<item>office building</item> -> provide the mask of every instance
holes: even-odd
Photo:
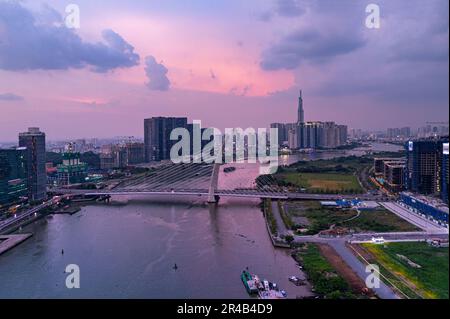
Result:
[[[20,133],[19,136],[19,146],[27,148],[27,160],[28,182],[27,180],[28,188],[28,196],[30,201],[38,201],[46,199],[46,185],[47,181],[46,170],[46,162],[45,133],[41,132],[38,128],[29,128],[28,132]]]
[[[28,154],[26,148],[16,148],[14,149],[0,149],[0,207],[2,208],[19,202],[26,199],[28,195],[27,176],[27,170],[28,166],[27,164]]]
[[[170,151],[172,147],[177,141],[170,141],[170,135],[173,129],[178,128],[187,128],[187,118],[178,118],[154,117],[156,118],[144,119],[144,133],[145,155],[145,161],[149,162],[166,160],[170,159]]]

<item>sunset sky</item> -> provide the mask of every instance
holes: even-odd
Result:
[[[18,133],[30,126],[37,126],[47,133],[49,139],[90,137],[143,136],[143,119],[154,116],[186,116],[191,120],[200,119],[205,126],[226,127],[266,127],[272,122],[295,122],[298,91],[303,88],[306,120],[333,120],[354,128],[383,129],[388,127],[421,126],[427,121],[447,121],[449,115],[448,0],[157,0],[130,0],[16,1],[0,0],[0,141],[15,141]],[[64,25],[65,7],[72,2],[80,7],[81,29],[69,29]],[[372,2],[378,4],[381,10],[381,29],[367,29],[365,7]]]

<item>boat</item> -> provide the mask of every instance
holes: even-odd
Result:
[[[259,290],[258,288],[259,278],[257,278],[257,276],[251,274],[246,270],[244,270],[241,275],[241,279],[247,291],[250,295],[257,294]]]
[[[276,284],[268,281],[269,280],[260,280],[258,276],[254,274],[251,274],[248,270],[244,270],[241,275],[241,279],[247,291],[251,295],[257,295],[259,299],[283,299],[287,298],[287,294],[284,290],[280,290]]]

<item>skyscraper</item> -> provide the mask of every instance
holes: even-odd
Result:
[[[145,155],[146,162],[158,161],[170,159],[170,151],[172,147],[177,141],[170,141],[170,135],[173,129],[178,128],[187,128],[187,118],[177,118],[155,117],[155,118],[144,119],[144,133]]]
[[[15,149],[0,149],[0,206],[12,204],[19,201],[23,197],[28,196],[27,179],[27,152],[26,148],[19,148]]]
[[[28,196],[30,201],[36,201],[46,199],[46,173],[45,160],[46,156],[45,141],[45,133],[41,132],[38,128],[29,128],[28,132],[20,133],[19,136],[19,147],[27,147],[28,185]]]
[[[298,123],[299,125],[304,123],[304,112],[303,105],[302,90],[300,90],[299,100],[298,107]]]

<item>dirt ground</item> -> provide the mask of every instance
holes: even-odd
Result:
[[[373,292],[367,290],[366,286],[364,282],[347,264],[336,252],[333,248],[328,245],[324,244],[318,244],[320,251],[323,255],[333,267],[347,282],[350,286],[355,294],[360,294],[365,292],[369,297],[374,296]]]
[[[360,245],[356,244],[347,244],[350,248],[359,253],[362,257],[368,261],[372,261],[374,258],[374,256]]]

